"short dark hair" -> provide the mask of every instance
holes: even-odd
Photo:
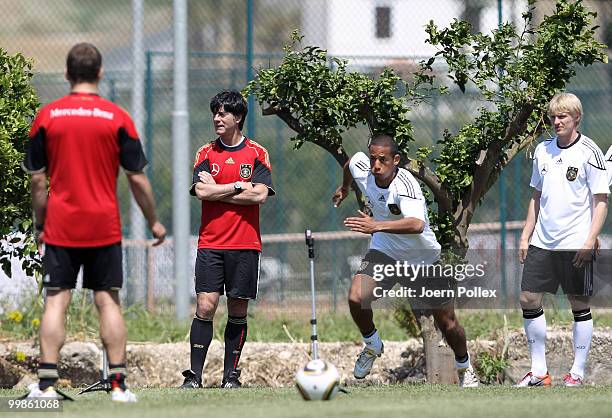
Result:
[[[219,93],[212,98],[210,104],[211,113],[212,112],[214,116],[222,106],[226,112],[232,113],[235,116],[241,117],[241,121],[239,123],[239,129],[242,130],[248,111],[248,107],[246,101],[240,92],[232,90],[233,91],[224,91]]]
[[[386,134],[375,134],[371,139],[368,145],[368,150],[372,145],[376,145],[386,147],[390,147],[391,155],[395,156],[400,154],[399,151],[398,146],[394,139],[392,135]]]
[[[99,74],[102,64],[102,57],[98,49],[93,44],[87,43],[80,43],[73,46],[68,53],[66,62],[67,74],[68,78],[71,83],[89,82],[92,83],[99,81]]]

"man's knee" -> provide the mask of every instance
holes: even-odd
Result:
[[[358,307],[369,307],[374,299],[373,292],[371,288],[374,286],[368,282],[372,279],[367,276],[357,275],[353,278],[351,286],[349,290],[348,298],[349,306]]]
[[[248,311],[248,305],[249,299],[244,299],[228,298],[227,302],[228,310],[228,315],[239,317],[243,317],[247,315]]]
[[[45,303],[44,305],[45,311],[61,312],[65,312],[70,304],[71,298],[71,291],[68,289],[62,289],[58,290],[48,290],[45,299]]]
[[[199,318],[207,320],[212,320],[215,314],[217,306],[218,299],[210,296],[210,295],[199,294],[197,297],[197,301],[196,314]]]
[[[572,311],[576,312],[579,311],[589,310],[590,308],[590,297],[586,296],[582,296],[568,295],[568,300],[570,304]]]
[[[523,291],[521,291],[519,299],[522,309],[536,309],[542,307],[542,302],[543,294]]]
[[[434,311],[434,318],[436,325],[445,336],[454,334],[460,329],[460,325],[454,313],[454,312],[440,311],[436,314]]]

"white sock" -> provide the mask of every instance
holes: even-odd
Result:
[[[593,322],[590,310],[580,311],[574,312],[573,336],[574,360],[570,373],[575,378],[584,378],[584,371],[590,348],[593,331]]]
[[[532,310],[523,310],[524,326],[531,356],[531,371],[533,375],[540,377],[546,375],[547,369],[545,354],[546,334],[546,320],[542,307],[538,309]]]
[[[455,359],[455,364],[457,369],[463,369],[468,368],[471,366],[470,357],[469,353],[467,353],[467,360],[464,362],[460,362]]]
[[[373,334],[372,334],[368,337],[363,337],[363,340],[367,347],[374,350],[378,353],[380,353],[382,349],[382,341],[377,330],[375,330]]]

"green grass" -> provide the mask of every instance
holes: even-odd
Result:
[[[549,415],[557,417],[610,417],[612,409],[611,386],[573,388],[554,387],[549,389],[517,389],[509,387],[492,386],[466,390],[453,386],[406,385],[402,386],[349,388],[350,394],[339,394],[330,402],[304,402],[294,389],[246,388],[235,390],[208,389],[193,391],[182,391],[178,389],[148,389],[136,390],[140,403],[128,405],[113,405],[106,394],[96,393],[79,396],[76,402],[65,402],[63,412],[44,416],[73,417],[106,417],[110,416],[133,417],[170,417],[174,418],[202,416],[211,417],[247,417],[251,418],[300,417],[454,417],[521,417]],[[0,390],[0,396],[15,396],[19,392],[12,390]]]

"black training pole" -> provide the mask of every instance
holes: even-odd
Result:
[[[311,320],[312,330],[311,338],[312,344],[312,357],[314,360],[318,359],[318,350],[316,320],[316,302],[315,287],[314,264],[314,239],[311,230],[305,230],[305,237],[306,245],[308,249],[308,254],[310,265],[310,278],[311,286],[312,308],[312,316]]]

